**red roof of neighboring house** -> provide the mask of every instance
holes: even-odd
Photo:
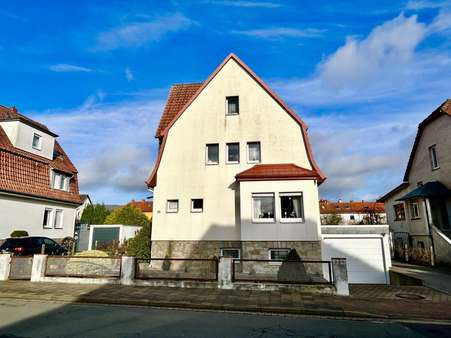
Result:
[[[300,167],[294,164],[258,164],[240,173],[235,176],[237,181],[250,181],[273,180],[288,180],[311,179],[319,179],[318,173],[314,171]]]
[[[152,212],[153,210],[153,202],[151,201],[144,201],[146,200],[136,201],[133,200],[126,205],[129,206],[135,207],[139,209],[143,212]]]
[[[363,201],[359,202],[349,201],[351,202],[331,202],[323,199],[320,203],[320,214],[334,214],[357,213],[368,213],[369,211],[373,211],[377,213],[385,213],[384,203],[376,202],[367,202]]]
[[[54,150],[54,156],[52,160],[25,151],[14,147],[0,125],[0,191],[13,193],[79,204],[82,202],[79,193],[77,171],[67,155],[57,141],[55,141]],[[54,169],[63,172],[72,176],[70,182],[69,191],[64,191],[50,188],[50,169]],[[4,121],[11,120],[17,120],[15,116],[19,115],[19,120],[25,123],[33,123],[32,126],[41,130],[45,129],[48,130],[47,127],[23,116],[15,111],[15,108],[7,108],[0,105],[0,120]],[[49,131],[47,132],[51,135],[56,135]]]
[[[175,117],[180,110],[185,106],[196,93],[202,85],[202,83],[194,83],[190,84],[176,84],[171,87],[165,108],[161,117],[159,125],[157,129],[155,137],[159,138],[163,136],[163,133],[166,128]]]
[[[305,146],[308,158],[311,166],[316,173],[318,178],[318,182],[321,183],[326,179],[315,162],[308,137],[306,124],[302,120],[291,108],[287,106],[283,100],[275,93],[241,60],[231,52],[209,77],[206,81],[201,84],[176,85],[172,87],[169,97],[158,128],[155,136],[160,139],[160,144],[159,151],[155,165],[149,177],[146,182],[149,187],[155,187],[157,183],[157,174],[159,166],[166,142],[168,131],[175,122],[197,97],[210,82],[214,78],[231,58],[248,73],[299,125],[300,125]]]

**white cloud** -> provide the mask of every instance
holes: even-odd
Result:
[[[128,82],[130,82],[134,80],[134,75],[129,67],[126,67],[124,73],[125,71],[125,77]]]
[[[125,47],[139,47],[151,42],[157,42],[164,36],[167,34],[187,29],[196,23],[180,13],[176,13],[174,14],[165,16],[157,17],[152,20],[142,21],[129,23],[112,29],[108,31],[100,33],[97,38],[97,42],[93,50],[98,51],[109,51]]]
[[[237,7],[252,8],[275,8],[282,7],[282,4],[278,3],[270,2],[248,1],[238,1],[240,0],[232,1],[226,1],[228,0],[220,1],[221,0],[216,1],[212,0],[213,1],[204,1],[204,3],[227,6]]]
[[[317,38],[322,36],[325,30],[312,28],[300,29],[291,28],[285,27],[274,27],[270,28],[257,29],[241,30],[234,30],[230,33],[243,35],[252,37],[256,38],[269,39],[294,38]]]
[[[51,71],[56,72],[91,72],[94,70],[93,69],[81,66],[68,64],[53,64],[55,65],[51,65],[47,68]]]

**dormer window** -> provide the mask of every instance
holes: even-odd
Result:
[[[32,143],[32,148],[38,150],[42,150],[42,136],[38,134],[34,133]]]
[[[67,191],[69,190],[69,185],[70,177],[67,175],[61,173],[55,172],[53,172],[53,174],[52,187],[55,189]]]
[[[230,97],[226,97],[226,114],[229,115],[238,115],[239,113],[239,97],[237,96],[228,96]]]

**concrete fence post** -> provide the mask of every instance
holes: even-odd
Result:
[[[233,287],[232,274],[233,263],[233,259],[231,258],[220,257],[218,267],[218,287],[222,289],[232,289]]]
[[[134,283],[135,275],[135,271],[136,261],[135,257],[127,256],[122,256],[121,259],[121,273],[120,280],[121,284],[126,285],[133,285]]]
[[[3,281],[8,280],[10,272],[11,262],[11,255],[9,254],[0,254],[0,281]]]
[[[349,292],[348,277],[347,271],[346,258],[331,258],[332,265],[333,275],[335,287],[338,295],[345,296],[349,296]]]
[[[42,281],[42,280],[45,275],[46,266],[47,260],[47,255],[40,254],[36,254],[33,256],[32,267],[31,278],[31,282],[38,282]]]

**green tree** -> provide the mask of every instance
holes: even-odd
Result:
[[[81,217],[80,222],[82,224],[104,224],[106,218],[110,213],[110,211],[106,208],[104,204],[95,204],[93,205],[89,205],[85,208]]]
[[[149,220],[141,210],[135,207],[131,206],[125,206],[120,208],[116,209],[110,214],[106,218],[104,224],[120,224],[131,225],[144,226],[149,224]]]

